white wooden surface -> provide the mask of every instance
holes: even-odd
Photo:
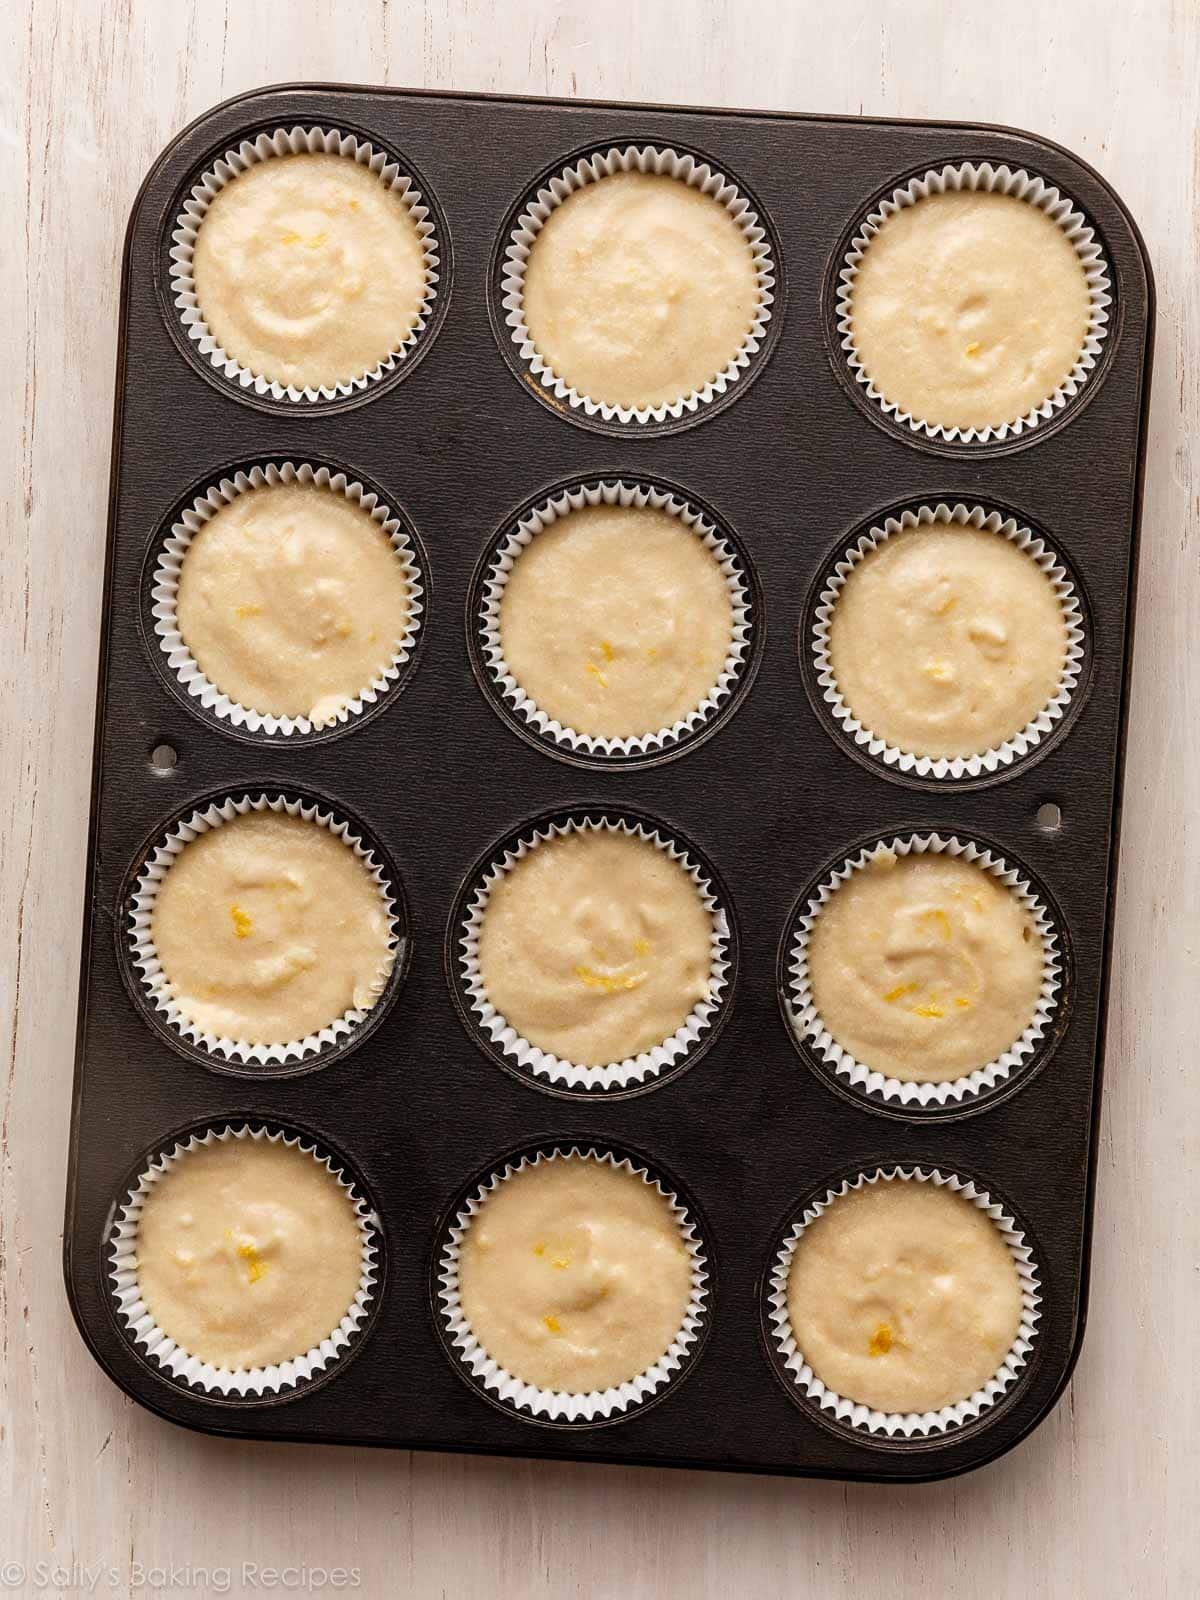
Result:
[[[590,0],[6,0],[0,8],[0,476],[4,525],[0,589],[0,915],[2,1350],[0,1358],[0,1585],[24,1562],[33,1593],[40,1562],[104,1564],[103,1592],[139,1592],[137,1566],[190,1565],[249,1563],[358,1568],[363,1593],[402,1596],[722,1596],[734,1587],[758,1600],[797,1596],[1173,1597],[1199,1593],[1200,1118],[1196,1042],[1200,1015],[1200,427],[1200,11],[1195,0],[1059,0],[1055,5],[969,0]],[[1070,1396],[1030,1442],[1002,1462],[962,1481],[912,1490],[217,1442],[173,1429],[127,1402],[90,1361],[69,1320],[59,1263],[121,239],[139,177],[166,139],[208,105],[252,85],[303,78],[1008,122],[1045,133],[1076,149],[1114,180],[1142,225],[1158,276],[1159,317],[1136,673],[1090,1332]]]

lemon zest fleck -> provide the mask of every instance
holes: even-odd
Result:
[[[597,680],[601,687],[607,688],[607,679],[598,666],[592,662],[588,662],[585,667],[586,672]]]
[[[969,998],[960,996],[955,999],[956,1007],[965,1009],[970,1007],[972,1002]]]
[[[262,607],[256,604],[238,605],[235,609],[235,614],[238,619],[244,621],[262,614]]]
[[[967,357],[973,357],[978,355],[982,347],[981,341],[972,341],[966,346],[965,353]]]
[[[925,916],[932,919],[937,923],[944,941],[950,941],[952,934],[952,926],[948,915],[944,909],[934,908],[924,912]]]
[[[914,991],[917,987],[917,983],[901,983],[885,993],[882,998],[888,1003],[893,1003],[905,995]]]
[[[623,976],[601,973],[585,965],[580,964],[575,967],[575,976],[586,986],[608,994],[636,989],[645,981],[646,973],[636,973]]]
[[[945,1014],[944,1009],[935,1003],[930,1003],[909,1008],[912,1014],[927,1018],[942,1018]]]
[[[650,941],[644,938],[640,937],[633,941],[633,949],[635,956],[642,957],[648,956],[651,952],[652,947]]]
[[[895,1341],[893,1331],[889,1323],[881,1322],[877,1327],[868,1344],[868,1354],[872,1357],[878,1357],[887,1354],[892,1348]]]
[[[252,930],[252,921],[249,915],[236,904],[232,904],[229,908],[237,939],[244,939],[249,937]]]
[[[245,1242],[237,1246],[237,1253],[240,1258],[247,1262],[248,1270],[247,1281],[252,1284],[258,1281],[268,1271],[268,1264],[259,1258],[256,1247],[252,1242]]]
[[[545,1254],[546,1246],[543,1241],[540,1241],[533,1246],[533,1252],[536,1256],[541,1257]]]
[[[602,640],[600,644],[600,649],[605,662],[612,662],[615,658],[615,653],[611,644],[606,640]]]
[[[558,1318],[553,1315],[548,1314],[542,1319],[545,1326],[551,1334],[561,1334],[561,1324]]]

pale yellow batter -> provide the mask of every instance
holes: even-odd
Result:
[[[409,623],[410,603],[406,572],[388,536],[366,510],[329,488],[292,483],[251,489],[221,507],[193,538],[182,563],[176,606],[180,635],[206,677],[231,700],[263,714],[309,718],[318,726],[330,722],[388,667]]]
[[[697,709],[714,688],[726,662],[732,641],[733,615],[729,588],[716,558],[679,518],[662,509],[597,506],[572,511],[535,536],[516,561],[503,592],[499,621],[503,653],[515,680],[543,712],[578,733],[628,738],[665,729]]]
[[[960,191],[932,195],[890,215],[865,250],[851,292],[851,334],[864,371],[884,398],[918,420],[947,427],[980,428],[1014,422],[1051,396],[1071,372],[1082,350],[1089,321],[1089,291],[1084,269],[1071,241],[1054,221],[1032,203],[994,192]]]
[[[1010,739],[1043,711],[1059,687],[1067,650],[1067,630],[1062,607],[1051,581],[1033,560],[1003,535],[958,524],[934,523],[897,532],[853,568],[832,613],[829,640],[831,666],[839,692],[862,726],[895,748],[922,757],[963,757],[982,753]]]
[[[305,153],[264,160],[246,169],[216,193],[199,228],[194,246],[193,276],[200,313],[224,351],[254,375],[298,387],[332,387],[364,375],[401,347],[417,321],[426,294],[426,267],[421,237],[406,202],[363,165],[337,154]]]
[[[263,810],[236,817],[187,843],[166,872],[153,905],[150,933],[172,996],[183,1017],[208,1033],[248,1044],[296,1042],[334,1022],[352,1008],[369,1009],[375,1002],[394,959],[388,945],[389,921],[376,881],[352,848],[320,824]]]
[[[997,1227],[983,1211],[962,1196],[924,1181],[895,1179],[876,1182],[838,1197],[798,1239],[788,1282],[787,1307],[797,1345],[816,1376],[838,1395],[881,1411],[901,1413],[935,1411],[969,1397],[997,1375],[1016,1339],[1022,1315],[1022,1291],[1014,1259]]]
[[[681,1330],[690,1295],[691,1259],[668,1201],[642,1178],[592,1158],[568,1155],[520,1170],[491,1193],[465,1235],[460,1258],[461,1309],[482,1349],[512,1376],[542,1389],[573,1394],[604,1390],[632,1379],[659,1361]]]
[[[480,980],[489,1000],[522,1037],[545,1051],[581,1066],[599,1066],[631,1058],[669,1039],[710,991],[712,917],[687,870],[655,845],[634,835],[589,830],[551,838],[532,849],[496,882],[484,912],[479,943]]]
[[[524,313],[531,340],[554,374],[585,397],[617,407],[647,407],[676,402],[716,378],[739,354],[758,313],[760,295],[752,250],[737,222],[722,203],[674,176],[630,172],[614,174],[584,185],[550,213],[529,254],[524,281]]]
[[[185,1154],[150,1191],[140,1214],[136,1244],[138,1288],[156,1325],[188,1354],[216,1367],[235,1371],[285,1362],[313,1350],[336,1329],[356,1297],[362,1272],[362,1239],[353,1204],[327,1167],[294,1146],[245,1137],[215,1142]]]
[[[885,851],[841,884],[816,918],[809,938],[808,957],[814,1006],[833,1038],[861,1064],[903,1081],[936,1082],[950,1081],[992,1061],[1018,1040],[1033,1017],[1042,984],[1043,942],[1028,911],[1003,882],[977,865],[941,852],[899,857]]]

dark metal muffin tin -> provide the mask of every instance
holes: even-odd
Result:
[[[1068,1379],[1084,1326],[1154,298],[1146,251],[1120,199],[1087,165],[1055,145],[1001,128],[556,102],[312,86],[254,92],[209,112],[178,137],[151,169],[133,210],[125,251],[89,859],[64,1256],[70,1301],[84,1339],[115,1382],[150,1409],[190,1427],[248,1436],[890,1480],[949,1476],[1001,1455],[1046,1416]],[[566,480],[601,476],[675,484],[715,510],[746,550],[761,605],[755,681],[712,736],[651,764],[588,766],[532,744],[498,715],[473,673],[465,610],[480,555],[518,510]],[[447,929],[467,874],[490,846],[535,816],[582,805],[651,816],[694,843],[719,874],[737,927],[738,965],[727,1022],[688,1069],[632,1096],[549,1094],[527,1075],[500,1070],[465,1027],[445,972]],[[988,839],[1046,887],[1069,935],[1071,1008],[1049,1058],[1002,1097],[961,1116],[886,1115],[837,1093],[801,1061],[780,1015],[778,951],[800,890],[863,837],[910,828]],[[957,499],[1016,510],[1064,553],[1087,601],[1092,669],[1068,729],[995,779],[962,785],[914,782],[850,755],[811,707],[795,649],[807,598],[835,543],[848,543],[865,519],[906,504]],[[392,1005],[356,1046],[293,1076],[229,1069],[152,1028],[128,989],[122,901],[132,872],[172,818],[213,794],[263,790],[316,798],[363,825],[394,865],[408,905],[411,958]],[[966,160],[1026,166],[1070,193],[1099,232],[1114,281],[1113,319],[1100,367],[1063,415],[1012,442],[980,448],[907,438],[848,392],[828,312],[842,242],[875,197],[918,170]],[[714,1274],[707,1340],[685,1381],[611,1425],[553,1429],[484,1401],[447,1354],[430,1293],[435,1238],[472,1176],[515,1149],[573,1138],[636,1152],[687,1187]],[[699,151],[755,197],[774,237],[780,296],[753,383],[663,429],[588,424],[572,409],[541,404],[511,354],[494,290],[507,222],[544,174],[586,149],[636,141]],[[201,713],[165,681],[141,600],[146,561],[182,500],[238,464],[292,459],[343,468],[377,486],[420,537],[429,602],[420,654],[404,688],[367,719],[313,741],[248,737]],[[761,1288],[785,1217],[849,1169],[932,1164],[981,1181],[1028,1230],[1045,1292],[1034,1359],[1001,1403],[960,1432],[905,1444],[819,1422],[784,1391],[762,1335]],[[346,1158],[378,1210],[389,1261],[370,1329],[324,1380],[272,1401],[226,1403],[170,1381],[120,1328],[104,1273],[105,1236],[128,1183],[171,1135],[188,1127],[250,1118],[309,1132]],[[412,169],[438,210],[442,307],[396,376],[347,400],[312,406],[259,400],[229,384],[182,340],[166,286],[168,238],[183,195],[212,160],[247,135],[302,122],[365,134]],[[1045,801],[1062,808],[1056,831],[1035,820]],[[165,743],[179,759],[161,772],[150,753]]]

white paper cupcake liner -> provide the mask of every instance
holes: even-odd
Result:
[[[206,710],[237,728],[274,737],[305,735],[351,720],[379,701],[396,683],[414,652],[423,618],[423,583],[415,549],[404,523],[374,493],[346,475],[323,466],[288,461],[252,466],[212,485],[178,516],[161,547],[153,575],[152,599],[155,634],[167,664],[185,690]],[[223,693],[203,672],[180,633],[177,612],[178,589],[185,557],[197,533],[224,507],[233,503],[240,495],[260,488],[295,484],[330,490],[368,513],[391,543],[408,585],[408,616],[405,629],[387,666],[345,704],[330,708],[327,717],[273,715],[244,706]]]
[[[121,1203],[109,1237],[107,1277],[118,1316],[135,1343],[173,1379],[206,1393],[244,1398],[276,1394],[304,1384],[340,1360],[366,1319],[377,1285],[379,1220],[342,1170],[329,1157],[319,1155],[315,1144],[260,1125],[244,1124],[193,1134],[153,1160]],[[217,1142],[246,1138],[286,1144],[311,1155],[335,1177],[353,1205],[361,1237],[362,1261],[358,1291],[338,1325],[316,1346],[283,1363],[237,1370],[218,1368],[185,1351],[156,1324],[140,1295],[137,1249],[141,1210],[154,1187],[189,1153]]]
[[[740,557],[710,519],[676,494],[647,484],[616,480],[584,485],[562,491],[524,515],[494,553],[485,577],[478,621],[483,654],[492,683],[503,700],[539,735],[572,752],[605,757],[628,757],[666,750],[678,745],[714,717],[733,692],[748,661],[752,627],[750,595]],[[733,624],[729,650],[717,681],[694,709],[671,725],[641,736],[609,737],[581,733],[552,718],[528,695],[514,676],[505,657],[500,627],[500,611],[506,585],[519,556],[537,535],[570,512],[600,505],[666,510],[690,529],[718,563],[729,591]]]
[[[823,882],[789,931],[790,953],[786,1004],[793,1033],[848,1086],[862,1095],[911,1108],[941,1107],[962,1104],[1008,1080],[1051,1035],[1059,1001],[1063,969],[1059,938],[1053,919],[1027,879],[1001,857],[968,839],[932,834],[910,834],[866,846],[844,862]],[[901,857],[912,854],[945,853],[981,867],[1006,885],[1028,911],[1043,945],[1042,983],[1034,1014],[1019,1038],[1003,1053],[985,1065],[955,1079],[939,1082],[906,1082],[868,1067],[837,1043],[821,1017],[814,1000],[808,961],[808,945],[812,929],[826,904],[851,875],[887,851]]]
[[[469,897],[461,925],[455,933],[460,977],[477,1027],[502,1053],[521,1068],[552,1083],[582,1090],[621,1090],[656,1078],[676,1066],[701,1043],[727,998],[731,932],[728,917],[703,869],[668,835],[617,816],[549,822],[532,828],[488,867]],[[491,893],[498,880],[520,860],[549,839],[576,832],[617,832],[648,841],[682,866],[691,877],[712,920],[709,994],[695,1005],[683,1024],[667,1039],[640,1054],[600,1066],[582,1066],[544,1051],[520,1035],[490,1001],[481,975],[478,951],[480,932]]]
[[[906,510],[869,529],[844,553],[821,592],[815,609],[811,634],[811,650],[819,687],[830,714],[858,746],[883,763],[913,777],[941,779],[973,778],[996,772],[1022,758],[1050,734],[1065,715],[1080,677],[1084,656],[1084,621],[1079,599],[1066,568],[1045,542],[1013,517],[975,505],[937,503]],[[1041,711],[1016,734],[985,752],[953,757],[918,756],[887,743],[862,724],[839,692],[830,657],[830,635],[835,606],[855,566],[900,531],[936,523],[961,525],[997,533],[1026,554],[1048,578],[1061,605],[1068,643],[1062,671],[1055,693]]]
[[[842,348],[855,379],[885,414],[917,435],[948,442],[987,444],[1021,436],[1061,410],[1077,394],[1096,367],[1108,329],[1112,283],[1097,234],[1070,198],[1026,170],[965,163],[931,170],[898,188],[864,219],[847,252],[839,276],[835,317]],[[1043,211],[1061,228],[1075,249],[1086,276],[1090,299],[1089,320],[1082,348],[1070,374],[1046,400],[1017,419],[994,426],[960,428],[930,422],[907,413],[877,390],[858,356],[852,332],[852,298],[859,265],[872,239],[890,215],[934,194],[963,190],[996,192],[1023,200]]]
[[[709,1292],[707,1261],[696,1226],[680,1199],[645,1168],[612,1153],[565,1144],[550,1153],[521,1158],[490,1175],[467,1200],[448,1229],[439,1260],[437,1297],[445,1331],[455,1354],[478,1385],[517,1412],[561,1423],[591,1423],[611,1420],[638,1407],[664,1388],[686,1363],[703,1330]],[[460,1307],[459,1260],[463,1241],[487,1197],[503,1182],[526,1168],[573,1155],[600,1162],[644,1180],[668,1201],[691,1259],[691,1293],[680,1329],[664,1354],[649,1368],[622,1384],[601,1391],[573,1394],[540,1389],[507,1372],[482,1348]]]
[[[763,343],[775,298],[776,269],[766,228],[746,197],[727,176],[688,154],[666,147],[628,145],[623,148],[611,147],[580,159],[549,179],[522,211],[510,237],[504,257],[501,302],[512,341],[535,379],[559,400],[591,417],[637,425],[678,419],[725,393],[742,375]],[[528,259],[537,237],[552,211],[579,188],[610,175],[627,171],[672,176],[723,203],[744,234],[754,257],[759,299],[755,320],[735,358],[709,382],[675,401],[647,407],[624,407],[593,399],[562,380],[540,356],[524,319],[523,288]]]
[[[299,404],[333,400],[359,392],[397,368],[429,323],[438,291],[440,251],[430,206],[399,165],[368,142],[341,130],[298,126],[265,132],[226,151],[196,182],[175,221],[172,233],[170,289],[188,339],[196,345],[197,352],[230,382],[257,395]],[[425,263],[425,292],[419,314],[404,341],[369,371],[332,386],[297,387],[251,372],[221,347],[205,320],[196,293],[193,275],[193,257],[197,233],[216,194],[246,169],[269,159],[303,153],[337,154],[367,168],[403,200],[421,237]]]
[[[126,928],[132,963],[139,976],[141,990],[158,1015],[184,1039],[217,1057],[247,1066],[276,1066],[327,1051],[346,1038],[369,1017],[385,988],[396,961],[401,931],[392,887],[368,846],[352,830],[350,824],[319,807],[296,798],[261,793],[213,801],[172,826],[157,847],[148,855],[129,898]],[[177,1005],[151,936],[152,914],[159,890],[173,862],[194,838],[245,814],[267,810],[312,822],[327,829],[346,844],[367,867],[376,884],[389,922],[388,955],[363,1003],[352,1008],[320,1030],[289,1043],[257,1044],[208,1033],[189,1020]]]
[[[1003,1396],[1028,1364],[1040,1320],[1041,1289],[1033,1254],[1016,1222],[990,1194],[971,1181],[934,1168],[896,1167],[861,1174],[831,1189],[806,1209],[801,1219],[793,1225],[775,1257],[766,1288],[766,1315],[772,1341],[796,1389],[839,1423],[861,1432],[910,1439],[934,1436],[963,1426],[981,1416]],[[994,1377],[967,1398],[937,1411],[918,1413],[883,1412],[843,1397],[820,1381],[807,1362],[793,1332],[787,1306],[788,1280],[797,1243],[809,1225],[846,1193],[883,1181],[914,1181],[932,1183],[961,1195],[989,1216],[1007,1244],[1020,1279],[1022,1295],[1022,1316],[1015,1341]]]

